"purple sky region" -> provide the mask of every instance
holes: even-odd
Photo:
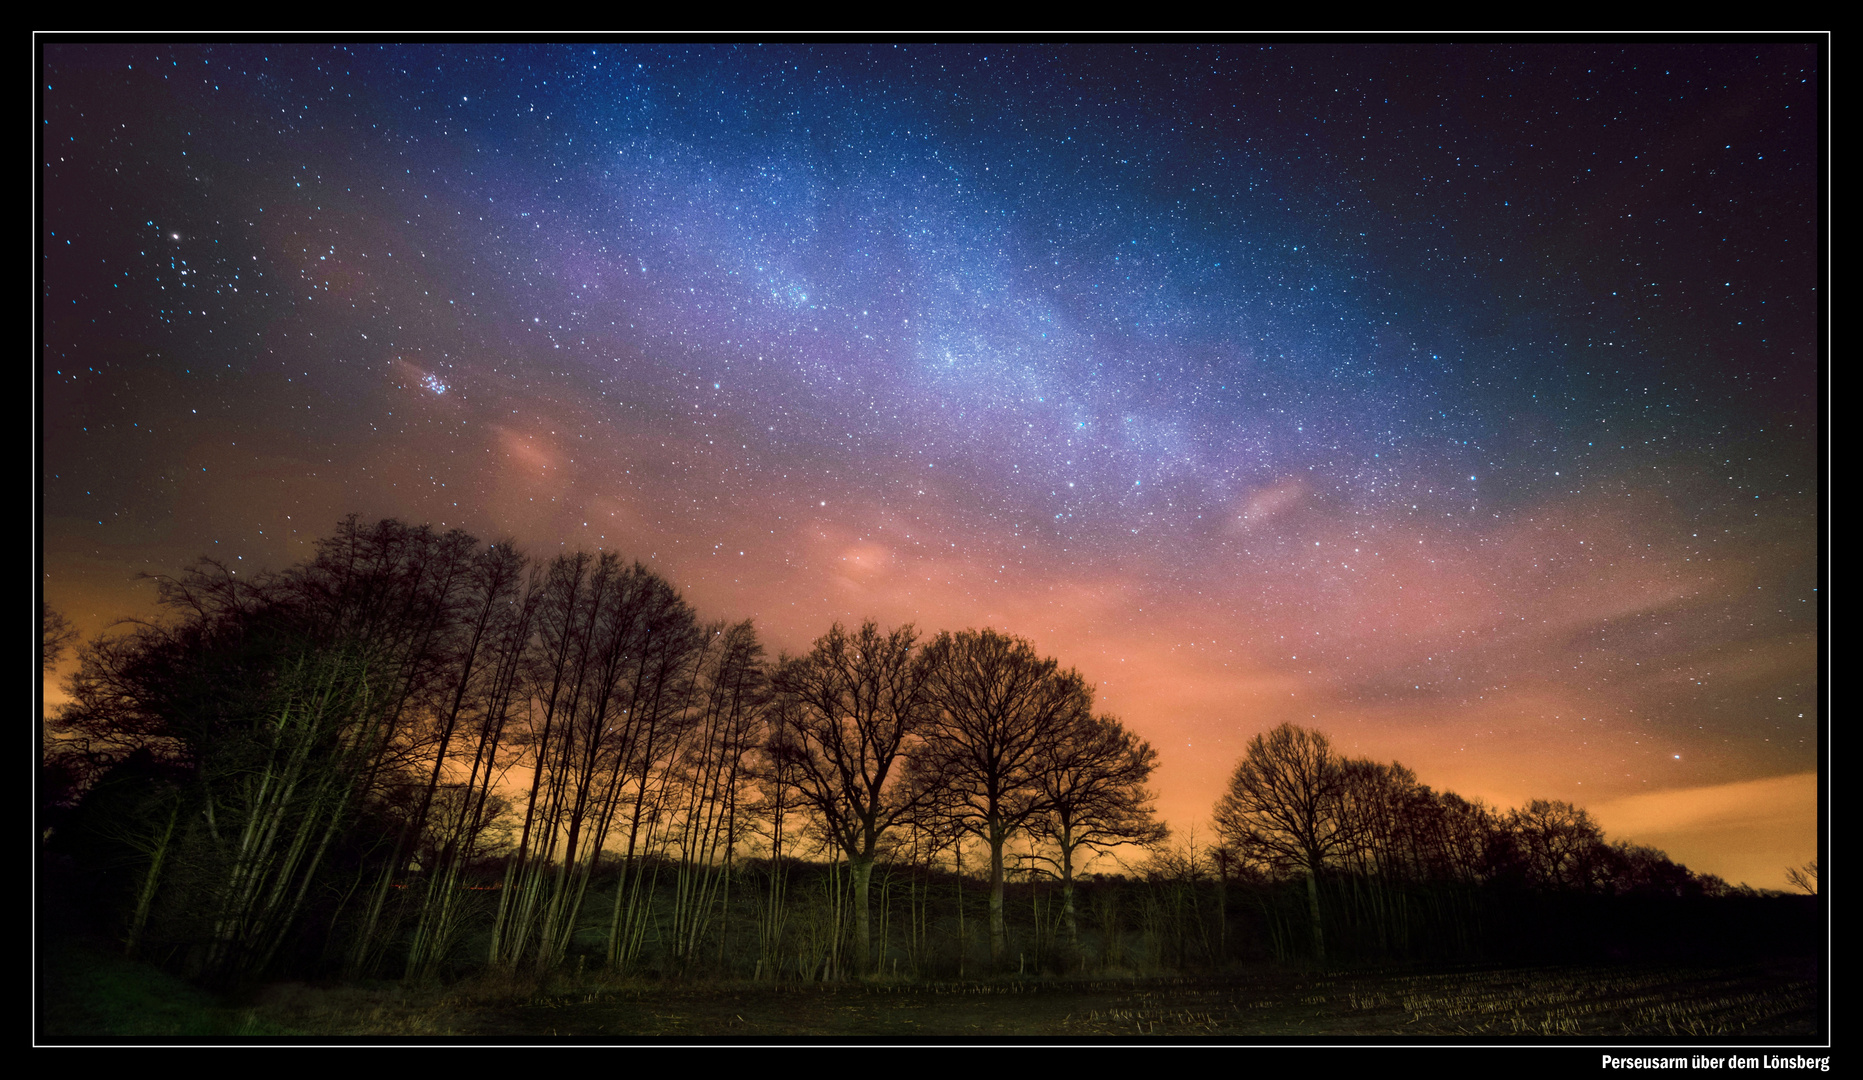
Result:
[[[43,44],[40,94],[40,468],[44,596],[89,634],[154,607],[146,580],[208,554],[247,574],[290,564],[348,513],[456,527],[542,555],[599,547],[656,567],[709,619],[753,619],[771,653],[803,650],[835,621],[1012,631],[1094,683],[1102,705],[1158,747],[1158,805],[1178,836],[1210,837],[1209,812],[1249,738],[1288,720],[1326,732],[1342,752],[1405,763],[1429,785],[1510,807],[1540,796],[1587,806],[1613,837],[1655,844],[1695,869],[1769,888],[1816,853],[1818,813],[1823,47],[1817,40],[979,46]]]

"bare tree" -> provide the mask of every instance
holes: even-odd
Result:
[[[1252,740],[1215,811],[1215,823],[1224,840],[1240,849],[1262,851],[1276,861],[1303,870],[1306,876],[1310,927],[1317,960],[1326,962],[1318,880],[1326,864],[1349,850],[1355,841],[1350,823],[1342,812],[1343,769],[1324,734],[1285,724]]]
[[[411,849],[406,857],[419,859],[425,881],[407,961],[409,975],[427,974],[453,939],[461,870],[488,821],[489,783],[504,720],[516,690],[516,674],[535,608],[535,591],[524,589],[525,559],[510,542],[489,546],[475,555],[468,602],[449,642],[448,678],[433,709],[438,742],[431,771],[408,831],[416,848],[427,842],[426,854]],[[449,758],[456,734],[472,753],[463,784],[455,780],[461,765]],[[428,816],[437,796],[445,802],[430,830]]]
[[[546,970],[564,957],[573,940],[582,906],[611,831],[620,828],[626,837],[606,952],[610,965],[630,964],[646,931],[649,889],[641,879],[639,863],[669,816],[664,811],[680,744],[695,714],[702,657],[712,642],[673,587],[638,563],[626,568],[613,555],[560,555],[546,567],[526,681],[528,731],[523,733],[531,780],[519,842],[510,864],[491,943],[492,962],[509,968],[527,960]]]
[[[1036,781],[1049,811],[1031,822],[1031,829],[1055,843],[1063,899],[1062,920],[1070,954],[1080,953],[1075,894],[1076,856],[1081,850],[1098,851],[1125,844],[1149,845],[1163,842],[1168,830],[1155,819],[1150,792],[1143,787],[1157,764],[1157,752],[1111,716],[1082,716],[1047,747],[1039,762]]]
[[[49,673],[55,669],[65,650],[75,643],[78,637],[77,630],[64,615],[42,600],[41,643],[42,672]]]
[[[1436,798],[1432,835],[1437,855],[1445,871],[1444,876],[1463,885],[1474,885],[1485,881],[1492,867],[1491,849],[1497,830],[1496,813],[1480,798],[1469,800],[1447,790]]]
[[[647,874],[643,865],[665,843],[674,814],[671,804],[680,750],[695,727],[701,698],[701,675],[708,667],[706,660],[723,645],[721,638],[704,633],[692,610],[664,580],[653,575],[638,619],[639,641],[618,739],[621,749],[617,759],[626,767],[618,772],[604,812],[603,836],[610,820],[625,831],[621,868],[610,925],[607,955],[611,966],[626,968],[639,956],[652,916],[652,895],[658,868]],[[623,826],[619,813],[631,788],[632,805]],[[636,563],[636,574],[649,574]]]
[[[1589,889],[1603,866],[1604,842],[1601,830],[1586,810],[1563,801],[1536,799],[1509,814],[1505,825],[1520,846],[1532,878],[1541,887]]]
[[[1800,868],[1787,869],[1786,876],[1789,884],[1808,895],[1817,895],[1819,883],[1819,868],[1818,861],[1814,859]]]
[[[926,693],[927,668],[916,660],[916,636],[909,624],[883,636],[869,620],[853,635],[837,623],[804,657],[783,657],[771,681],[783,704],[777,709],[769,752],[840,851],[848,858],[854,894],[855,966],[862,976],[869,974],[872,961],[869,891],[872,869],[884,835],[920,803],[927,791],[910,783],[900,762],[929,715]]]
[[[991,852],[990,933],[992,966],[1000,971],[1008,948],[1003,906],[1003,849],[1009,838],[1050,807],[1039,781],[1043,759],[1073,726],[1084,723],[1091,713],[1092,690],[1076,671],[1059,669],[1056,660],[1039,657],[1028,641],[988,629],[941,634],[927,649],[928,689],[936,710],[927,729],[927,754],[921,762],[924,787],[944,792],[940,807],[953,823],[985,840]]]
[[[747,758],[762,737],[768,680],[753,626],[748,620],[727,628],[720,622],[707,630],[719,642],[704,666],[698,725],[680,756],[681,786],[686,797],[678,828],[679,863],[676,878],[671,937],[675,956],[682,965],[692,965],[719,909],[727,909],[736,845],[744,830],[738,804],[748,777]],[[721,961],[727,933],[719,934]]]

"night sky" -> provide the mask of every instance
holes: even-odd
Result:
[[[835,621],[1019,633],[1097,686],[1101,703],[1160,750],[1159,807],[1178,835],[1210,841],[1209,812],[1250,737],[1288,720],[1325,731],[1343,753],[1405,763],[1427,784],[1510,807],[1539,796],[1586,805],[1612,836],[1657,845],[1693,868],[1771,889],[1815,853],[1819,762],[1820,257],[1825,95],[1818,42],[1749,42],[880,46],[43,45],[39,368],[44,597],[89,635],[154,607],[145,572],[173,572],[206,553],[247,574],[296,562],[347,513],[427,522],[549,554],[599,547],[658,568],[710,619],[754,619],[771,653],[802,650]]]

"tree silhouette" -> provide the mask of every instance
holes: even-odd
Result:
[[[364,529],[352,521],[319,551],[342,565],[316,564],[296,574],[241,579],[225,566],[205,561],[178,577],[156,579],[166,617],[88,646],[69,685],[72,701],[53,722],[65,742],[102,768],[140,754],[186,781],[171,788],[176,804],[149,809],[151,859],[145,889],[152,895],[159,877],[175,876],[175,941],[187,943],[185,966],[225,979],[258,974],[289,942],[325,859],[354,825],[365,804],[412,780],[402,712],[431,670],[427,648],[440,600],[430,570],[439,536],[392,521]]]
[[[155,579],[165,614],[88,645],[68,686],[72,700],[51,723],[61,752],[98,775],[136,756],[150,765],[140,772],[178,778],[159,789],[167,800],[124,823],[147,833],[134,841],[149,853],[134,930],[145,920],[183,968],[224,979],[252,978],[302,946],[303,917],[309,908],[334,902],[317,920],[335,936],[346,925],[351,963],[375,954],[395,928],[401,901],[387,902],[395,875],[425,840],[421,822],[466,709],[456,689],[467,676],[478,683],[479,664],[462,667],[475,568],[487,558],[470,537],[387,520],[365,526],[352,517],[318,545],[313,560],[284,571],[245,576],[206,560],[178,576]],[[348,884],[336,889],[325,877],[333,861],[343,861]],[[487,824],[483,786],[474,804],[475,831]],[[359,904],[360,924],[340,921],[352,895]],[[476,710],[482,697],[469,686],[464,700]],[[506,594],[489,606],[500,611],[512,599]]]
[[[1252,738],[1215,813],[1223,844],[1158,853],[1140,883],[1110,875],[1078,883],[1085,852],[1164,839],[1146,788],[1159,755],[1113,717],[1092,715],[1092,687],[1020,638],[985,629],[943,634],[921,648],[912,628],[833,627],[806,652],[765,669],[752,625],[701,624],[671,583],[615,556],[568,553],[532,565],[514,549],[392,521],[348,520],[302,565],[254,576],[208,561],[157,583],[164,613],[85,643],[45,745],[48,863],[129,950],[192,973],[237,981],[296,972],[368,972],[396,959],[410,979],[446,973],[475,937],[493,966],[550,968],[574,957],[587,897],[613,898],[605,956],[612,965],[801,973],[840,969],[868,976],[899,926],[887,889],[905,892],[904,961],[926,975],[946,956],[964,973],[965,897],[975,900],[975,837],[989,848],[990,957],[997,971],[1013,965],[1009,926],[1033,927],[1037,960],[1058,915],[1067,951],[1079,956],[1078,906],[1097,913],[1109,964],[1136,923],[1157,946],[1127,953],[1136,964],[1186,968],[1245,952],[1317,958],[1479,956],[1498,947],[1570,950],[1649,922],[1639,912],[1675,912],[1674,934],[1703,942],[1702,897],[1753,896],[1633,843],[1608,843],[1584,809],[1543,798],[1507,812],[1426,788],[1404,766],[1337,757],[1324,735],[1288,724]],[[1061,883],[1058,908],[1037,888],[1020,912],[1005,909],[1006,851],[1016,837]],[[839,854],[825,867],[794,857],[799,810]],[[42,663],[70,645],[69,626],[42,604]],[[737,846],[762,821],[770,855],[735,873]],[[1795,888],[1816,894],[1816,862],[1786,872]],[[1240,936],[1227,923],[1237,905],[1262,917]],[[935,940],[953,915],[959,940],[954,955]],[[939,867],[940,851],[959,855],[956,876]]]
[[[729,934],[729,920],[716,917],[728,912],[737,843],[746,831],[747,818],[740,813],[740,801],[750,777],[750,763],[767,742],[768,674],[752,622],[746,620],[730,627],[718,622],[707,628],[717,647],[707,649],[695,709],[697,722],[680,752],[676,786],[685,794],[676,839],[679,856],[671,939],[679,964],[689,967],[698,962],[700,943],[716,921],[721,961]]]
[[[1349,850],[1356,838],[1342,807],[1344,771],[1324,734],[1285,724],[1252,740],[1215,811],[1215,823],[1224,840],[1242,850],[1263,852],[1272,860],[1305,871],[1310,929],[1317,959],[1323,964],[1326,958],[1318,881],[1327,862]]]
[[[1818,861],[1814,859],[1800,868],[1788,869],[1786,875],[1789,884],[1808,895],[1818,894],[1819,876],[1819,868]]]
[[[990,937],[992,966],[1000,971],[1008,948],[1003,906],[1003,850],[1008,838],[1050,807],[1039,781],[1045,756],[1077,725],[1086,724],[1091,712],[1092,691],[1076,671],[1060,671],[1056,660],[1039,657],[1028,641],[988,629],[941,634],[926,650],[929,695],[936,710],[927,729],[927,785],[943,792],[939,810],[955,825],[982,838],[990,848]]]
[[[1629,894],[1698,895],[1702,890],[1695,878],[1686,868],[1671,861],[1665,853],[1655,848],[1620,840],[1603,849],[1603,870],[1598,884],[1612,895]]]
[[[915,632],[909,624],[883,636],[871,620],[851,635],[838,622],[802,657],[783,657],[770,680],[778,699],[769,753],[849,863],[854,894],[855,966],[863,977],[872,972],[869,890],[872,871],[884,834],[920,804],[928,791],[907,778],[902,759],[930,713],[926,696],[927,667],[917,661]]]
[[[1076,855],[1083,849],[1095,851],[1126,844],[1148,845],[1164,841],[1169,830],[1155,819],[1150,792],[1143,787],[1157,764],[1157,752],[1112,716],[1081,716],[1048,745],[1037,765],[1036,782],[1048,811],[1032,820],[1030,828],[1056,844],[1063,899],[1063,924],[1070,953],[1079,954],[1079,940],[1075,896]]]
[[[1593,886],[1604,869],[1605,846],[1601,830],[1586,810],[1564,801],[1536,799],[1508,815],[1507,826],[1525,859],[1528,872],[1535,883],[1545,888],[1586,890]]]
[[[64,650],[74,644],[78,637],[78,632],[64,615],[42,600],[41,641],[42,672],[49,673],[54,670],[62,657]]]

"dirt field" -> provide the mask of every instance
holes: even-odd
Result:
[[[631,989],[555,995],[493,1009],[465,1003],[449,1017],[431,1016],[450,1034],[517,1038],[795,1038],[880,1040],[1137,1037],[1391,1037],[1642,1036],[1664,1040],[1742,1036],[1770,1041],[1821,1041],[1822,999],[1812,972],[1800,969],[1538,968],[1312,976],[1269,974],[1227,981],[1190,979],[769,989]]]
[[[1033,1037],[1071,1041],[1177,1039],[1513,1040],[1641,1038],[1658,1043],[1738,1039],[1786,1045],[1823,1043],[1826,1002],[1815,960],[1711,968],[1648,965],[1370,970],[1316,974],[1266,968],[1227,978],[1163,978],[784,986],[555,977],[545,986],[478,979],[447,986],[274,984],[234,999],[219,998],[96,943],[72,939],[41,945],[38,1006],[40,1040],[59,1043],[146,1037],[210,1041],[360,1039],[621,1040],[988,1042]]]

